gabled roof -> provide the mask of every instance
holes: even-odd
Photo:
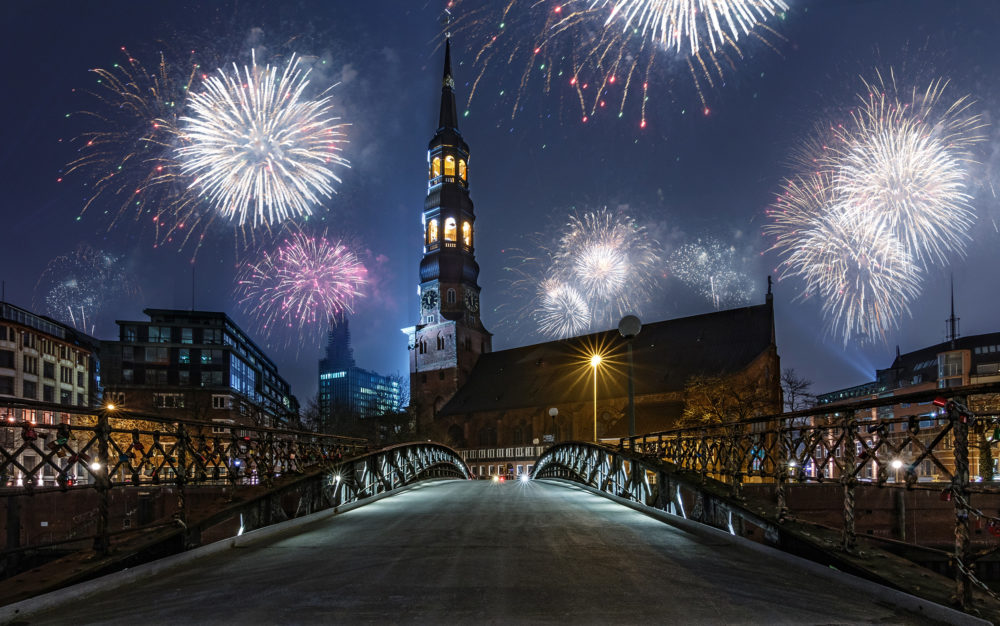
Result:
[[[616,329],[588,335],[484,354],[480,357],[467,382],[441,410],[439,415],[448,415],[584,402],[594,397],[594,376],[588,359],[596,351],[601,351],[604,361],[598,368],[598,398],[620,398],[626,396],[627,376],[626,343]],[[691,377],[697,375],[728,375],[742,370],[773,344],[773,304],[769,302],[760,305],[658,322],[644,325],[633,343],[635,396],[680,391]]]

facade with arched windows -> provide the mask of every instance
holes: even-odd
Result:
[[[475,213],[468,186],[470,150],[458,129],[454,87],[450,64],[450,41],[446,48],[439,126],[428,146],[428,188],[421,219],[423,247],[420,269],[418,319],[415,325],[404,330],[409,339],[410,357],[411,409],[422,434],[435,432],[435,414],[465,382],[480,355],[491,350],[491,335],[484,327],[480,318],[478,274],[479,268],[474,255]]]

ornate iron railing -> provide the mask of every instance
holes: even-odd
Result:
[[[570,478],[615,495],[683,515],[683,502],[651,486],[661,474],[664,461],[677,470],[723,483],[732,501],[742,501],[744,488],[749,484],[770,486],[778,523],[790,515],[786,489],[793,483],[834,483],[841,487],[843,518],[840,549],[851,554],[856,550],[856,490],[860,486],[937,491],[954,509],[954,546],[951,557],[955,573],[957,599],[964,607],[970,604],[972,584],[985,588],[974,576],[974,560],[998,548],[976,552],[970,549],[970,520],[985,524],[992,534],[1000,535],[1000,518],[973,506],[973,495],[1000,493],[1000,478],[996,466],[1000,443],[1000,383],[992,383],[955,388],[931,390],[864,401],[822,406],[812,409],[732,423],[702,425],[620,439],[618,449],[576,441],[552,447],[535,464],[535,477],[558,476]],[[656,460],[655,467],[646,467],[641,459]],[[917,414],[896,417],[903,409]]]
[[[12,500],[20,496],[93,489],[99,494],[93,547],[105,554],[109,544],[108,503],[113,489],[128,487],[170,487],[177,491],[176,519],[185,523],[188,510],[187,491],[193,487],[229,487],[230,499],[237,488],[260,485],[268,487],[281,475],[298,474],[363,453],[368,448],[366,440],[278,428],[230,424],[142,414],[110,409],[84,409],[36,402],[0,403],[0,495],[7,497],[7,551],[22,548],[17,524],[10,519],[19,508]]]
[[[393,490],[424,478],[445,477],[468,479],[473,478],[470,470],[457,451],[444,445],[430,442],[419,442],[395,445],[337,465],[328,477],[328,485],[333,488],[333,497],[335,505],[345,504]]]

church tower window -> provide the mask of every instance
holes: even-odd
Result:
[[[447,294],[447,304],[456,304],[456,293],[455,289],[448,289]]]
[[[472,229],[471,225],[468,221],[464,221],[462,228],[462,237],[463,243],[466,247],[471,248],[472,246]]]
[[[460,159],[458,163],[458,174],[460,179],[464,182],[466,181],[467,175],[466,163],[464,159]]]
[[[444,167],[444,172],[446,176],[455,176],[455,160],[454,156],[445,156]]]
[[[453,218],[447,218],[445,221],[444,237],[445,241],[449,241],[453,242],[456,241],[457,229],[456,224],[456,220]]]
[[[431,168],[431,178],[438,178],[441,174],[441,161],[440,157],[434,157]]]
[[[438,219],[431,219],[428,224],[427,231],[427,238],[426,242],[429,244],[436,243],[438,240]]]

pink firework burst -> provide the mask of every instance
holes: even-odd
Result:
[[[330,241],[325,236],[313,237],[296,232],[274,250],[262,252],[258,262],[244,264],[238,275],[237,296],[244,313],[255,319],[260,331],[269,339],[275,339],[275,332],[293,329],[300,339],[324,330],[331,317],[342,311],[352,312],[355,299],[363,296],[362,288],[367,282],[367,270],[354,252],[343,241]]]

